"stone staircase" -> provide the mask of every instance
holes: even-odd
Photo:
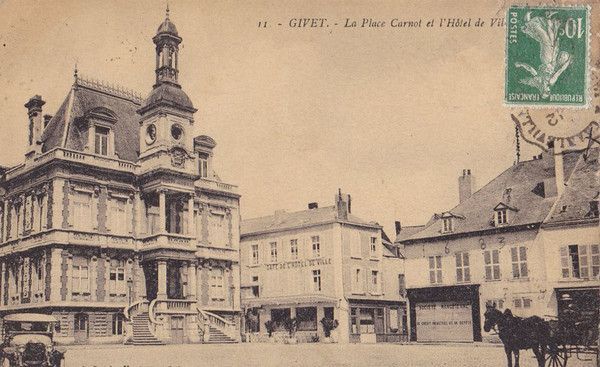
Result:
[[[209,340],[205,343],[210,344],[221,344],[234,343],[238,343],[238,341],[230,337],[225,334],[220,330],[214,326],[210,326],[209,329]]]
[[[154,336],[150,330],[149,325],[149,316],[148,312],[140,312],[133,316],[132,319],[133,335],[129,337],[125,344],[132,345],[161,345],[166,344]]]

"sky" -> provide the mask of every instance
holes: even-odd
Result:
[[[392,237],[395,219],[406,225],[424,224],[433,214],[449,210],[458,203],[457,180],[463,169],[472,169],[478,189],[515,162],[515,132],[509,109],[503,106],[504,70],[504,27],[489,27],[490,17],[503,17],[507,6],[501,1],[201,1],[169,0],[171,18],[183,39],[180,54],[180,83],[198,109],[195,118],[195,135],[206,134],[216,139],[215,168],[223,181],[240,186],[242,218],[270,215],[276,210],[302,211],[310,201],[331,206],[338,188],[352,195],[352,212],[363,219],[381,223]],[[23,105],[33,94],[41,94],[46,103],[44,113],[54,114],[69,92],[76,63],[80,74],[133,89],[147,96],[154,82],[154,46],[151,40],[165,15],[166,1],[78,1],[0,0],[0,165],[12,166],[23,160],[27,142],[27,114]],[[471,18],[472,25],[480,18],[487,23],[482,27],[425,28],[426,20],[442,18]],[[328,27],[307,29],[288,26],[291,18],[327,18]],[[386,21],[386,28],[343,28],[346,18],[362,23],[363,18]],[[395,18],[405,21],[423,19],[421,28],[391,28],[388,23]],[[540,150],[522,141],[521,156],[528,160]],[[260,21],[267,22],[268,28],[258,28]]]

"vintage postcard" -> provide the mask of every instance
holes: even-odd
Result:
[[[365,366],[590,367],[599,365],[600,259],[600,2],[593,0],[524,1],[518,0],[254,0],[250,1],[170,0],[0,0],[0,366],[158,366]]]

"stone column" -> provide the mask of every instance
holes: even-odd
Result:
[[[164,190],[160,190],[159,193],[159,233],[164,233],[166,230],[166,191]]]
[[[7,271],[7,267],[5,262],[3,260],[1,263],[1,275],[0,273],[1,278],[0,285],[1,283],[0,292],[0,305],[4,305],[5,293],[5,284],[4,284],[6,280],[5,273]]]
[[[2,232],[0,239],[0,242],[4,242],[8,239],[9,235],[8,231],[9,205],[9,200],[6,196],[4,200],[3,219],[2,217],[3,222],[2,226],[3,230],[3,234]]]
[[[139,237],[141,234],[146,232],[144,224],[145,224],[146,220],[143,215],[144,208],[144,204],[142,198],[142,193],[136,193],[134,197],[133,226],[133,231],[135,235]]]
[[[187,278],[188,284],[187,290],[188,294],[187,293],[187,298],[192,300],[196,300],[197,284],[197,275],[196,268],[197,270],[197,265],[195,261],[191,261],[189,264],[188,269],[188,274]]]
[[[159,260],[157,263],[157,299],[167,299],[167,264],[166,260]]]
[[[194,200],[195,196],[194,194],[190,194],[188,200],[188,232],[187,234],[192,237],[195,237],[195,223],[194,218],[195,220],[194,211]]]

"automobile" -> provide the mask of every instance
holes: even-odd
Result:
[[[55,346],[53,339],[53,333],[58,320],[52,316],[44,314],[26,313],[9,314],[3,318],[2,329],[2,344],[0,348],[0,359],[2,367],[25,366],[54,367],[64,367],[64,356],[66,351],[63,347]]]

